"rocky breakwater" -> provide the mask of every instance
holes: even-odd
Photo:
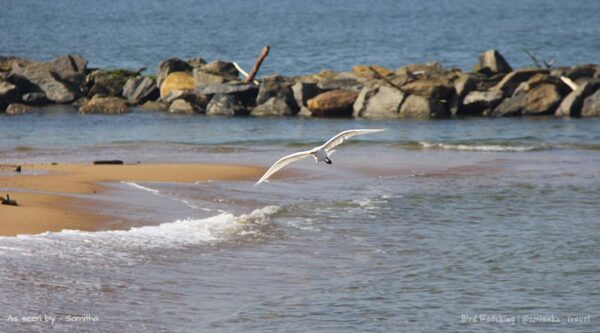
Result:
[[[0,57],[0,111],[13,114],[29,112],[39,106],[53,103],[72,104],[82,113],[118,114],[138,110],[154,110],[174,113],[231,116],[257,116],[349,117],[383,119],[400,118],[437,118],[478,116],[495,117],[552,115],[564,117],[600,117],[600,65],[581,65],[566,67],[544,68],[536,67],[513,69],[498,51],[490,50],[482,53],[471,72],[466,72],[455,68],[447,69],[436,63],[406,65],[396,70],[381,67],[357,65],[347,72],[323,71],[319,73],[294,77],[273,75],[246,82],[245,74],[235,63],[218,60],[208,63],[202,57],[185,60],[174,58],[165,60],[158,65],[155,75],[142,75],[143,70],[112,70],[88,68],[86,59],[78,55],[67,55],[45,62],[9,57]]]

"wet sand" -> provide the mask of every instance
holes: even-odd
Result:
[[[264,168],[237,165],[199,164],[150,164],[116,165],[57,164],[59,165],[23,165],[23,174],[4,171],[0,175],[0,189],[11,194],[11,199],[18,201],[19,207],[0,205],[0,236],[14,236],[20,234],[35,234],[47,231],[59,231],[64,229],[95,230],[103,229],[104,225],[111,220],[111,216],[100,213],[99,205],[93,201],[105,188],[102,183],[126,181],[141,182],[180,182],[185,183],[212,180],[256,180],[264,172]]]

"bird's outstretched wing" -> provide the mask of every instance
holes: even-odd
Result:
[[[353,130],[348,130],[341,132],[319,147],[324,149],[328,152],[337,146],[341,144],[351,137],[356,135],[360,135],[365,134],[378,132],[385,131],[385,129],[355,129]]]
[[[312,151],[304,151],[285,156],[280,159],[271,166],[259,180],[255,185],[257,185],[268,179],[271,175],[275,173],[287,165],[295,161],[311,156]]]

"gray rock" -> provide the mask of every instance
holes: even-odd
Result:
[[[439,77],[428,78],[424,78],[413,81],[402,86],[402,90],[411,95],[416,95],[430,99],[443,100],[448,100],[451,98],[455,91],[453,84],[448,81],[445,77]]]
[[[203,58],[199,57],[194,57],[196,58],[191,58],[186,60],[186,61],[189,65],[195,69],[200,67],[206,64],[207,63]]]
[[[229,82],[233,80],[224,76],[206,72],[198,68],[194,68],[193,74],[194,82],[196,89],[201,89],[212,84],[217,84]]]
[[[24,104],[17,103],[13,103],[8,106],[6,110],[6,113],[12,115],[22,114],[30,112],[33,108],[29,106]]]
[[[199,109],[193,104],[186,100],[182,99],[178,99],[171,103],[171,104],[168,111],[171,113],[194,114],[199,113]]]
[[[29,92],[31,93],[27,93],[22,96],[22,100],[25,104],[32,105],[44,105],[48,104],[49,101],[46,97],[45,93],[41,92]]]
[[[333,78],[331,79],[325,79],[318,83],[318,87],[321,91],[342,90],[349,90],[358,92],[363,88],[363,84],[354,78]]]
[[[471,75],[465,74],[460,74],[453,82],[455,91],[450,101],[450,110],[452,115],[459,115],[459,109],[462,105],[464,98],[472,91],[477,90],[477,84],[475,79]]]
[[[161,62],[158,66],[156,71],[157,75],[156,81],[159,88],[162,84],[162,83],[170,73],[182,71],[187,72],[191,72],[194,68],[189,64],[181,59],[175,58],[171,58]]]
[[[136,105],[141,104],[149,100],[156,100],[159,96],[159,92],[158,88],[154,79],[150,77],[143,77],[139,76],[134,78],[130,78],[123,87],[122,95],[127,99],[130,104]]]
[[[405,98],[405,94],[394,88],[386,86],[378,86],[380,87],[368,88],[364,88],[362,89],[353,105],[353,117],[372,118],[400,118],[400,110]]]
[[[297,111],[298,107],[291,88],[294,82],[289,79],[284,78],[280,76],[272,76],[262,80],[260,84],[258,94],[256,100],[256,105],[260,105],[267,102],[270,98],[276,97],[282,99],[293,109]]]
[[[583,105],[581,112],[581,117],[599,117],[600,115],[600,90],[596,91],[596,92],[585,99]]]
[[[62,56],[52,60],[49,64],[51,66],[51,70],[56,73],[63,78],[65,78],[73,74],[77,73],[84,74],[87,68],[88,61],[80,55],[76,54],[69,54],[71,55]]]
[[[123,92],[123,88],[128,78],[120,76],[108,71],[102,70],[96,70],[87,76],[86,81],[86,86],[90,87],[87,94],[88,97],[92,97],[96,95],[100,95],[117,97],[121,97]]]
[[[558,106],[562,99],[562,96],[557,86],[549,83],[543,83],[531,89],[527,94],[523,102],[522,113],[524,115],[547,115],[554,114]]]
[[[533,76],[537,74],[546,74],[550,73],[546,70],[532,69],[525,68],[525,69],[516,70],[508,74],[497,84],[489,90],[496,91],[501,91],[505,97],[512,96],[517,87],[523,82],[529,80]]]
[[[473,72],[482,72],[487,74],[508,73],[512,71],[511,67],[502,55],[496,50],[492,49],[493,50],[488,50],[480,54],[479,59],[479,63],[474,67]]]
[[[443,105],[437,101],[420,96],[416,95],[409,95],[405,100],[401,107],[399,117],[402,118],[435,118],[448,116],[449,112],[445,109]]]
[[[242,104],[236,96],[232,95],[216,94],[211,100],[206,109],[207,111],[207,115],[223,115],[227,116],[242,115],[247,115],[248,113],[246,108]]]
[[[202,71],[218,75],[238,77],[239,72],[233,63],[217,60],[202,66],[200,68]]]
[[[40,90],[44,92],[49,100],[56,103],[69,103],[76,99],[78,92],[66,83],[61,81],[59,75],[52,73],[52,66],[46,63],[36,63],[38,62],[24,65],[20,63],[14,63],[11,72],[13,74],[19,75],[24,77],[36,86]]]
[[[293,110],[290,107],[284,99],[277,97],[272,97],[264,103],[256,107],[249,113],[253,116],[289,116],[294,114]]]
[[[0,81],[0,112],[4,112],[5,108],[10,104],[19,101],[20,97],[20,92],[16,86],[8,82],[4,81]]]
[[[503,95],[501,91],[473,91],[466,95],[462,103],[459,107],[457,111],[457,115],[480,115],[484,113],[484,111],[493,109],[502,101]]]
[[[568,94],[563,100],[557,109],[555,116],[563,116],[580,117],[584,101],[587,97],[600,89],[600,80],[597,79],[586,82],[581,85],[574,91]]]
[[[259,88],[253,84],[244,84],[236,82],[234,83],[212,84],[208,86],[203,88],[199,88],[196,90],[197,94],[202,95],[212,96],[218,94],[229,94],[234,95],[242,102],[244,106],[249,107],[254,106],[258,91]]]
[[[122,98],[118,97],[112,97],[94,96],[88,103],[80,108],[80,112],[84,114],[118,114],[128,112],[126,101]]]
[[[317,82],[305,82],[299,81],[294,84],[291,88],[297,105],[301,107],[306,106],[309,99],[313,98],[323,92],[318,86]]]
[[[522,106],[524,101],[526,97],[526,94],[520,94],[504,99],[490,114],[491,116],[498,117],[502,117],[517,116],[521,115],[522,111]]]

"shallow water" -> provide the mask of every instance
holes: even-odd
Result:
[[[541,60],[554,59],[559,66],[598,62],[600,26],[597,21],[600,2],[593,0],[563,1],[515,0],[493,1],[461,0],[450,1],[440,0],[378,0],[374,1],[356,0],[305,1],[281,0],[237,0],[215,1],[180,0],[167,3],[160,0],[135,0],[102,2],[87,0],[3,0],[0,15],[0,54],[48,59],[71,52],[77,52],[89,59],[91,66],[136,68],[144,66],[152,73],[160,61],[173,57],[203,57],[208,60],[220,59],[236,61],[249,71],[262,47],[271,44],[272,50],[261,70],[262,74],[278,73],[286,75],[306,74],[324,69],[349,70],[356,64],[379,64],[395,69],[405,64],[438,61],[445,66],[469,69],[475,64],[479,53],[490,48],[499,49],[514,67],[530,66],[532,62],[523,49],[535,52]]]
[[[331,167],[304,160],[289,168],[286,178],[277,178],[256,188],[251,181],[182,184],[125,182],[111,185],[104,202],[126,200],[112,205],[112,212],[128,217],[121,230],[93,232],[66,231],[0,239],[0,317],[50,315],[62,318],[53,323],[12,323],[1,319],[0,332],[120,331],[125,332],[265,332],[325,332],[467,331],[598,332],[600,269],[600,205],[600,133],[598,120],[538,119],[482,119],[427,121],[394,121],[233,118],[137,113],[120,116],[81,116],[67,109],[14,117],[0,116],[0,131],[8,140],[0,141],[0,158],[3,163],[70,161],[87,163],[96,158],[116,158],[144,163],[162,161],[233,163],[267,166],[281,155],[312,146],[343,129],[386,127],[386,132],[358,138],[337,150]],[[463,323],[468,317],[483,315],[520,319],[518,323]],[[524,322],[525,316],[554,316],[562,322],[545,324]],[[590,322],[580,324],[567,322],[570,316],[591,316]],[[82,322],[66,321],[80,315]]]

